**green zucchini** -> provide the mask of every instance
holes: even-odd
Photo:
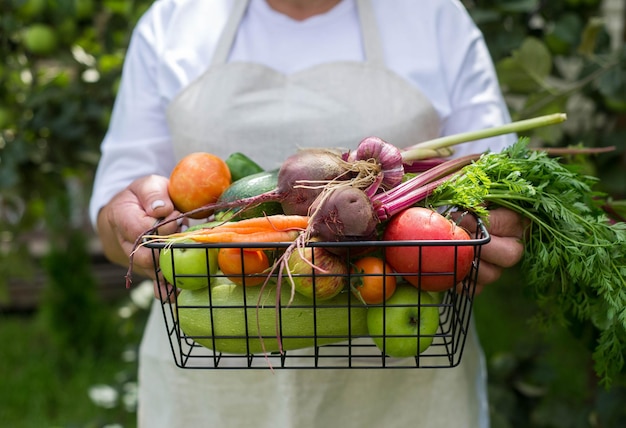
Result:
[[[276,326],[276,284],[268,284],[263,291],[259,305],[259,298],[262,287],[244,287],[228,282],[224,282],[210,286],[212,310],[209,306],[209,288],[197,290],[182,290],[177,298],[179,326],[185,334],[201,345],[219,352],[231,354],[257,354],[263,352],[263,346],[259,337],[263,336],[263,344],[267,353],[279,351]],[[281,288],[281,299],[280,320],[282,328],[282,350],[289,350],[306,348],[345,341],[351,338],[367,336],[367,308],[347,293],[343,293],[333,299],[317,302],[314,310],[310,299],[296,293],[291,304],[288,305],[291,294],[290,286],[286,281]],[[244,309],[244,290],[246,299]]]
[[[230,202],[245,198],[256,196],[273,190],[277,187],[278,181],[278,170],[264,171],[244,177],[232,183],[221,195],[218,202]],[[283,214],[282,205],[278,202],[265,202],[256,206],[249,208],[231,219],[235,221],[247,218],[258,217],[268,215]],[[240,210],[238,207],[233,209],[216,213],[217,220],[226,220],[231,218],[233,214]]]

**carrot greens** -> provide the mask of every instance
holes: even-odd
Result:
[[[540,308],[544,309],[545,321],[568,324],[568,320],[591,322],[599,333],[593,356],[596,371],[604,385],[608,386],[615,375],[623,369],[626,352],[626,223],[612,223],[595,199],[604,195],[593,190],[597,178],[579,174],[576,170],[544,152],[530,149],[527,140],[523,138],[500,153],[486,153],[439,186],[426,201],[433,206],[449,205],[472,211],[488,220],[488,209],[498,206],[505,207],[517,212],[530,220],[525,240],[525,251],[521,269],[525,285],[532,293]]]

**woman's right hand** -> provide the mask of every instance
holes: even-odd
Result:
[[[98,232],[103,248],[105,256],[114,263],[127,267],[129,266],[131,252],[135,251],[133,255],[133,272],[143,276],[155,279],[155,270],[151,250],[147,248],[135,248],[137,238],[153,227],[160,218],[164,222],[179,216],[180,212],[176,211],[167,191],[168,178],[161,176],[151,175],[136,180],[123,190],[114,196],[106,206],[101,209],[98,216]],[[182,223],[173,221],[158,227],[158,233],[164,235],[176,232]]]

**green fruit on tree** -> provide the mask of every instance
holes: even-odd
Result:
[[[416,356],[425,351],[432,343],[439,324],[439,311],[431,295],[427,292],[423,292],[409,285],[403,285],[398,287],[392,297],[386,301],[384,305],[371,306],[368,308],[367,321],[369,333],[377,347],[388,356],[400,358]]]
[[[76,18],[80,19],[84,19],[93,17],[95,9],[93,0],[74,0],[74,6],[75,14]]]
[[[41,16],[45,11],[47,7],[47,0],[24,0],[21,4],[17,9],[18,15],[26,19],[29,19]]]
[[[316,302],[315,310],[311,300],[295,293],[292,300],[290,287],[286,283],[282,284],[280,294],[281,299],[279,316],[276,306],[276,283],[269,284],[265,287],[244,287],[220,278],[219,283],[208,288],[196,290],[182,290],[177,298],[178,318],[182,331],[200,344],[215,351],[233,354],[255,354],[265,352],[277,352],[280,348],[277,338],[277,321],[280,325],[282,350],[299,349],[346,341],[352,338],[367,336],[367,308],[345,293],[323,302]],[[211,300],[211,308],[209,308],[209,289]]]
[[[177,288],[191,290],[207,287],[210,281],[209,275],[215,275],[218,269],[217,256],[218,248],[184,247],[166,247],[160,250],[159,262],[160,268],[164,278],[167,282],[176,286]]]
[[[12,114],[11,110],[5,107],[0,107],[0,129],[5,129],[11,125],[13,120]]]
[[[27,50],[34,54],[41,55],[46,55],[54,52],[57,48],[58,43],[55,31],[51,26],[44,24],[33,24],[25,29],[23,35],[23,42]]]

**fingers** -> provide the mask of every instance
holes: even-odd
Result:
[[[174,207],[169,197],[167,188],[168,184],[168,178],[156,175],[152,175],[134,181],[128,188],[137,198],[138,203],[146,214],[154,218],[161,218],[165,217],[174,211]]]
[[[523,217],[511,210],[503,208],[498,208],[489,211],[488,224],[487,229],[491,235],[515,237],[519,239],[523,238],[525,229],[527,223]],[[477,222],[474,216],[461,212],[457,212],[452,214],[453,219],[459,221],[459,225],[467,230],[472,234],[476,232],[477,228]]]
[[[175,290],[173,286],[169,284],[161,277],[158,281],[153,281],[154,294],[155,298],[163,302],[176,302],[176,297],[180,290]]]
[[[175,210],[167,192],[167,178],[153,175],[136,180],[125,189],[113,197],[107,206],[103,208],[98,220],[98,229],[107,257],[112,261],[123,265],[127,265],[132,262],[133,272],[155,279],[154,261],[151,249],[138,246],[140,237],[147,233],[167,235],[178,231],[181,221],[171,221],[179,218],[180,213]],[[155,228],[156,220],[161,220],[159,227]]]
[[[526,228],[527,222],[523,217],[511,210],[503,208],[497,208],[489,212],[488,225],[487,229],[490,235],[490,242],[483,246],[481,250],[477,281],[477,292],[481,291],[484,286],[498,280],[505,268],[509,268],[517,264],[523,256],[524,246],[522,241]],[[464,215],[460,220],[460,225],[472,233],[476,233],[477,223],[474,217],[470,215]],[[457,218],[463,214],[456,213]]]
[[[154,231],[155,234],[166,235],[176,232],[182,223],[182,219],[179,219],[180,213],[175,208],[169,197],[167,187],[168,183],[168,179],[161,176],[152,175],[135,181],[127,189],[135,196],[138,207],[143,213],[141,224],[144,233],[148,230],[153,228],[158,220],[159,226]],[[137,231],[133,229],[133,234]]]
[[[523,244],[518,237],[503,237],[492,234],[490,242],[482,247],[480,256],[481,260],[503,268],[508,268],[517,264],[523,256],[524,248]]]
[[[511,210],[503,208],[497,208],[489,212],[488,232],[493,235],[511,237],[521,240],[523,237],[528,222],[520,215]]]

